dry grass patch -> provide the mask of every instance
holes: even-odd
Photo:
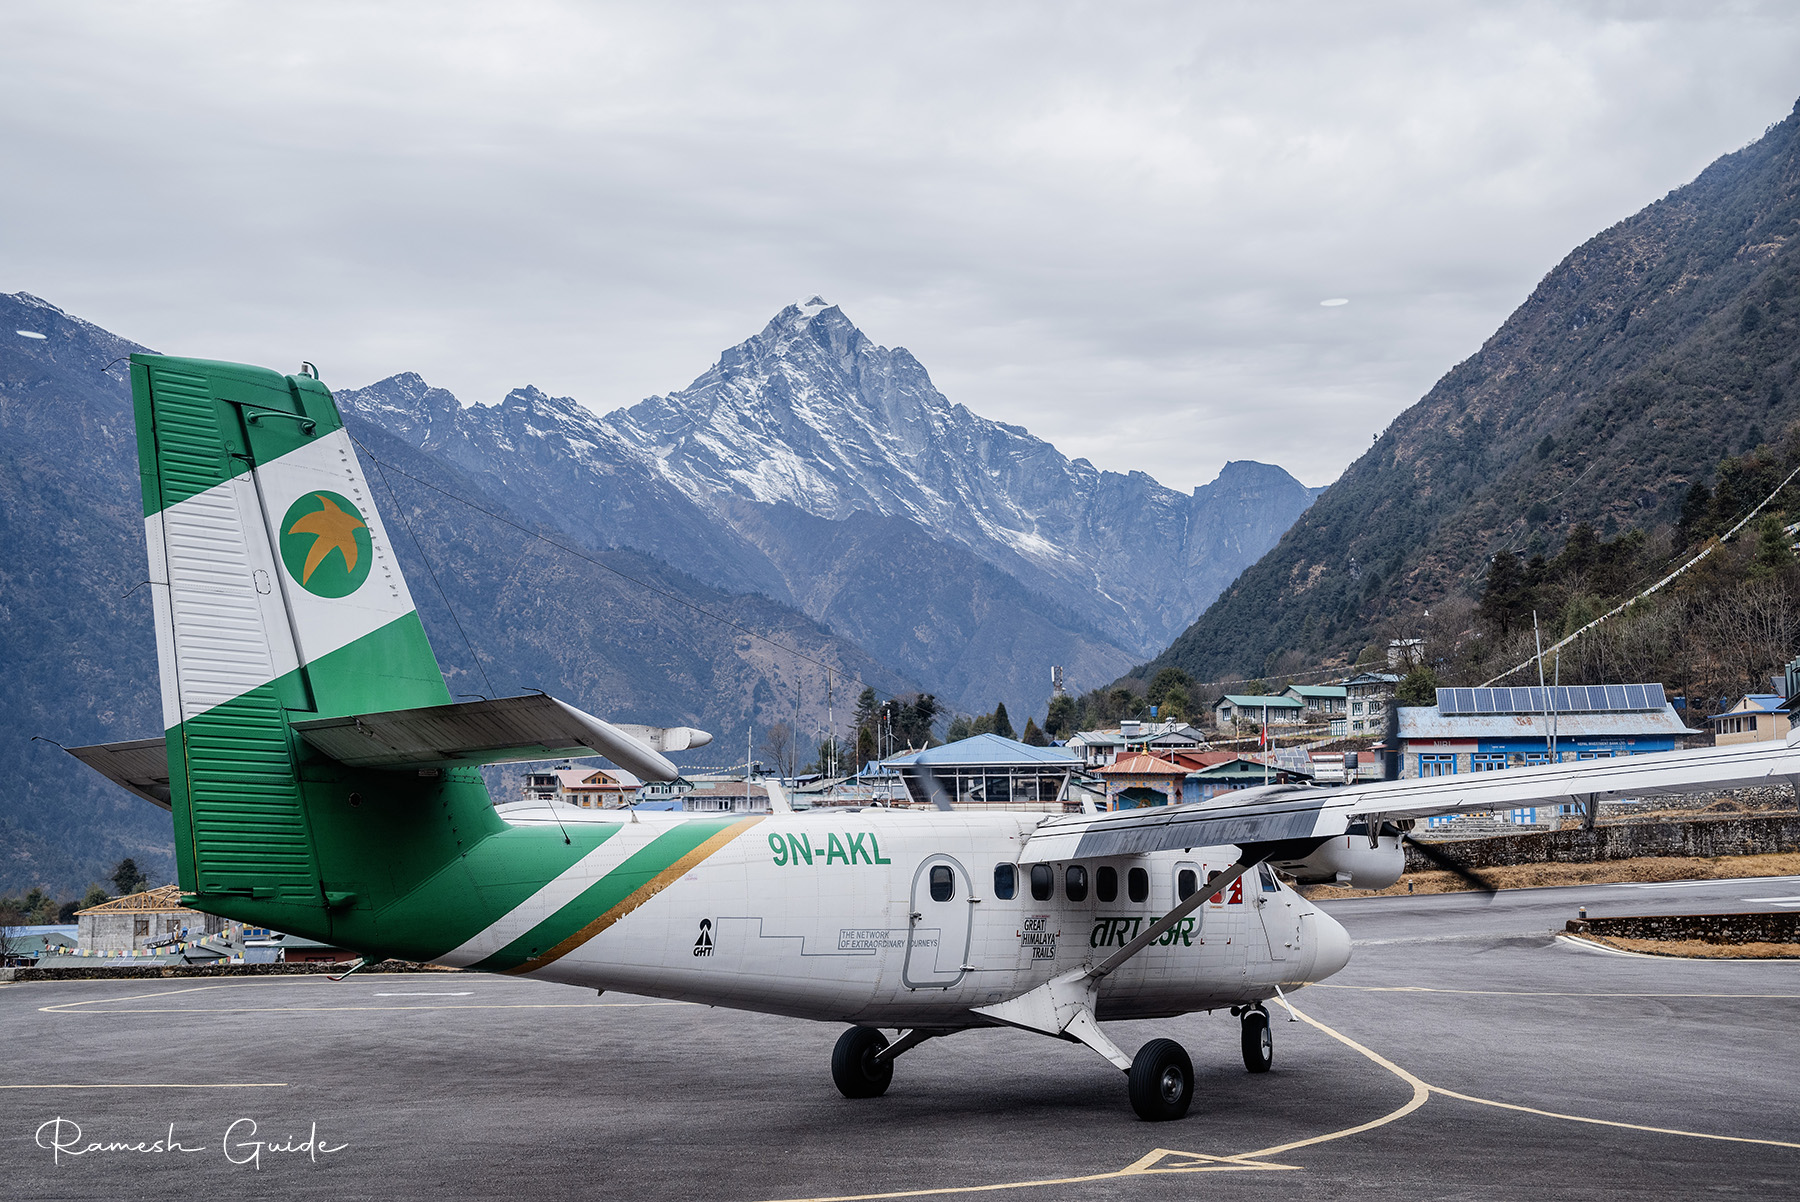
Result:
[[[1601,936],[1585,931],[1580,938],[1615,949],[1653,955],[1705,959],[1800,959],[1800,944],[1761,942],[1727,943],[1688,939],[1654,939]]]
[[[1483,869],[1480,874],[1502,890],[1589,884],[1634,883],[1800,875],[1800,853],[1711,857],[1651,857],[1587,863],[1547,863]],[[1471,891],[1468,883],[1450,872],[1439,870],[1405,874],[1397,884],[1379,891],[1344,889],[1321,885],[1303,887],[1300,892],[1311,900]],[[1454,842],[1435,845],[1455,856]]]

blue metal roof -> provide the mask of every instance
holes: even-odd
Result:
[[[942,746],[891,758],[882,762],[885,768],[907,765],[942,766],[976,765],[1002,767],[1047,765],[1060,768],[1079,765],[1082,761],[1061,747],[1035,747],[991,733],[985,733]]]

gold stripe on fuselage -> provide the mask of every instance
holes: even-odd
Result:
[[[751,827],[763,821],[763,817],[755,816],[736,822],[713,835],[677,860],[587,924],[541,954],[505,971],[505,975],[521,975],[536,971],[569,954],[627,916]]]

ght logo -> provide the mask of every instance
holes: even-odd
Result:
[[[289,507],[281,526],[280,553],[288,573],[306,590],[320,597],[339,598],[353,593],[367,580],[373,559],[370,531],[357,506],[336,492],[321,491],[304,494]]]

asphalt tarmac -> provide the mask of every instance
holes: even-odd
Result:
[[[1183,1041],[1202,1076],[1192,1113],[1181,1123],[1146,1125],[1130,1112],[1121,1075],[1087,1049],[1013,1031],[976,1031],[928,1043],[904,1056],[885,1098],[848,1102],[832,1088],[827,1062],[839,1028],[506,979],[453,975],[0,985],[0,1175],[11,1198],[198,1197],[722,1199],[731,1202],[864,1196],[979,1199],[1494,1198],[1800,1197],[1800,963],[1714,963],[1642,958],[1583,949],[1550,935],[1584,903],[1594,915],[1800,907],[1800,878],[1654,887],[1608,886],[1519,891],[1485,902],[1465,895],[1348,899],[1328,905],[1358,942],[1351,965],[1331,981],[1293,996],[1300,1022],[1275,1009],[1276,1069],[1251,1077],[1240,1065],[1236,1021],[1223,1014],[1108,1026],[1127,1049],[1159,1034]],[[39,1143],[167,1143],[184,1150],[60,1153]]]

